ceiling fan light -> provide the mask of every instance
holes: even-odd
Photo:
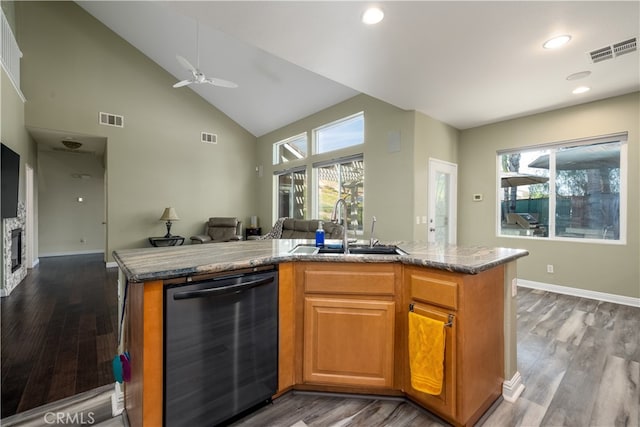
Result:
[[[362,17],[362,22],[368,25],[376,24],[382,21],[384,17],[384,12],[380,9],[376,7],[371,7],[365,11]]]
[[[571,35],[560,35],[562,36],[557,36],[550,39],[546,41],[543,45],[544,49],[556,49],[561,47],[568,43],[571,39]]]
[[[574,94],[579,94],[584,93],[590,91],[591,88],[586,86],[580,86],[578,87],[571,92]]]

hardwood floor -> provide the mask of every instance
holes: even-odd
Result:
[[[114,382],[110,363],[116,353],[117,333],[117,269],[105,269],[102,253],[87,255],[41,258],[38,266],[30,271],[26,279],[10,295],[1,299],[1,408],[2,418]]]

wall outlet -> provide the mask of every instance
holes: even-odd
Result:
[[[547,267],[547,273],[554,273],[554,266],[552,264],[548,264]]]
[[[479,193],[475,194],[473,194],[473,201],[477,201],[476,202],[484,200],[483,199],[483,195]]]

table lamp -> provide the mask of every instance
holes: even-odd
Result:
[[[179,220],[179,218],[174,208],[172,207],[166,207],[160,219],[158,220],[165,221],[166,221],[167,234],[163,237],[167,238],[172,237],[170,233],[170,230],[172,225],[172,221]]]

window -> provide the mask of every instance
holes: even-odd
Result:
[[[315,153],[320,154],[358,145],[364,144],[364,113],[361,112],[354,115],[326,125],[314,130]]]
[[[273,164],[275,165],[289,162],[295,160],[303,159],[307,157],[308,150],[307,145],[307,132],[273,144]]]
[[[497,153],[500,182],[499,235],[507,235],[541,237],[562,240],[570,239],[624,242],[626,238],[626,143],[627,133],[543,146],[517,151]]]
[[[277,203],[277,217],[289,217],[297,219],[304,219],[306,211],[306,168],[300,168],[276,173]]]
[[[330,221],[336,201],[340,198],[346,198],[347,204],[346,218],[349,230],[362,231],[363,225],[364,181],[364,161],[362,155],[332,161],[314,164],[314,175],[317,179],[316,196],[316,211],[314,217],[326,221]],[[343,221],[346,213],[341,212]]]

